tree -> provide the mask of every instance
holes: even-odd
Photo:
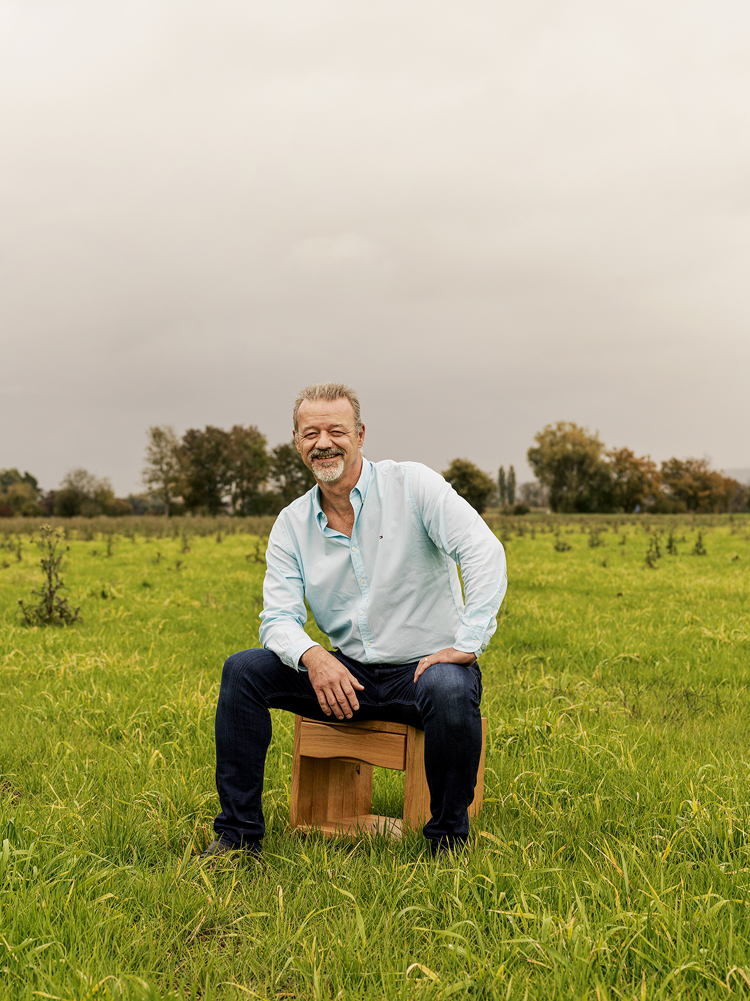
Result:
[[[510,465],[508,471],[506,486],[506,491],[507,503],[511,506],[515,503],[516,495],[516,474],[513,465]]]
[[[590,434],[588,430],[570,422],[558,422],[553,425],[548,425],[535,435],[536,446],[527,451],[528,460],[538,480],[549,489],[551,510],[558,512],[587,512],[611,509],[611,472],[603,457],[604,446],[597,435]]]
[[[661,464],[661,474],[663,482],[670,496],[684,504],[688,511],[719,512],[739,509],[745,500],[744,489],[738,481],[712,470],[705,459],[687,458],[683,460],[672,458]]]
[[[11,486],[18,483],[25,483],[32,487],[38,497],[39,491],[38,481],[30,473],[26,472],[22,476],[17,468],[6,469],[0,470],[0,493],[5,492]]]
[[[165,517],[169,517],[172,501],[180,492],[181,465],[180,456],[180,444],[172,426],[151,426],[147,433],[146,460],[143,471],[142,478],[150,496],[157,498],[164,506]]]
[[[498,472],[498,501],[500,507],[504,507],[507,499],[507,493],[506,474],[504,469],[501,465]]]
[[[61,482],[61,489],[55,492],[54,501],[54,514],[63,517],[71,517],[81,515],[87,517],[93,517],[107,512],[107,509],[115,499],[114,492],[108,478],[98,478],[84,468],[80,467],[69,471]]]
[[[225,430],[207,425],[204,430],[192,429],[186,431],[182,439],[180,452],[182,461],[183,483],[183,498],[187,509],[191,511],[204,510],[211,515],[216,515],[222,510],[230,482],[229,459],[229,435]]]
[[[248,515],[260,513],[260,497],[268,475],[270,464],[265,436],[254,426],[235,425],[228,434],[226,464],[227,482],[233,514]]]
[[[453,486],[457,493],[463,497],[481,514],[487,506],[489,499],[496,489],[492,478],[467,459],[454,459],[442,475]]]
[[[277,486],[282,503],[285,507],[294,500],[308,491],[315,483],[315,479],[312,473],[305,465],[292,439],[292,443],[284,443],[277,446],[271,451],[270,464],[270,472]]]
[[[0,470],[0,508],[5,516],[36,516],[41,514],[40,495],[37,479],[27,472],[22,476],[16,468]]]
[[[612,476],[612,502],[614,507],[631,514],[637,507],[643,507],[646,502],[655,500],[662,494],[661,481],[657,465],[648,457],[637,457],[633,451],[625,447],[610,450],[606,453]]]

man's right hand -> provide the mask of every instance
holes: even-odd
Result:
[[[323,712],[329,716],[333,713],[339,720],[351,718],[354,711],[360,709],[355,690],[361,691],[365,689],[339,660],[321,646],[317,645],[307,649],[300,659],[303,666],[307,669],[309,678]]]

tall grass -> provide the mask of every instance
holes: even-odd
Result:
[[[0,842],[0,997],[67,998],[713,998],[750,995],[750,620],[750,519],[500,519],[512,580],[495,639],[482,663],[489,725],[485,806],[464,853],[443,864],[429,861],[422,837],[328,841],[287,831],[292,718],[275,711],[264,804],[269,827],[262,860],[197,867],[192,860],[209,839],[217,804],[213,780],[213,719],[222,660],[230,652],[257,644],[262,578],[255,537],[222,524],[191,531],[198,519],[172,524],[162,537],[119,531],[108,541],[84,525],[69,525],[70,558],[65,573],[71,604],[81,605],[84,623],[58,629],[23,626],[15,605],[39,580],[37,549],[13,531],[0,551]],[[402,776],[377,771],[374,809],[394,813],[401,808]],[[653,569],[645,562],[654,530],[664,536]],[[701,530],[707,555],[690,555]],[[556,531],[572,548],[555,551]],[[677,553],[665,549],[670,530]]]

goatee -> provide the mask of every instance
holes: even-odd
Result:
[[[344,464],[343,457],[338,456],[338,461],[333,464],[329,464],[318,466],[318,460],[312,460],[313,472],[316,480],[325,483],[334,483],[342,476],[344,469]]]

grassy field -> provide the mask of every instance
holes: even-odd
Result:
[[[489,723],[485,806],[466,851],[446,864],[429,861],[422,838],[324,841],[287,832],[292,718],[276,712],[266,777],[265,808],[269,828],[262,859],[204,869],[190,862],[210,838],[215,812],[213,720],[222,662],[227,654],[257,644],[263,566],[260,540],[229,523],[179,521],[165,536],[152,520],[69,524],[68,594],[84,621],[65,629],[23,626],[17,604],[39,580],[39,554],[29,538],[11,531],[31,524],[0,524],[0,714],[0,996],[4,998],[406,999],[469,998],[723,998],[750,994],[750,518],[570,519],[538,517],[492,521],[507,547],[511,586],[483,667]],[[399,813],[402,776],[377,772],[374,807],[378,813]],[[706,555],[693,555],[700,530]]]

